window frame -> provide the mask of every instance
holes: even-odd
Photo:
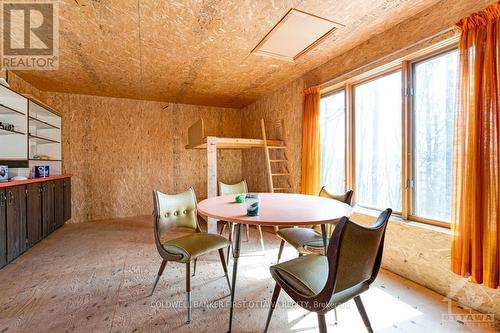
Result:
[[[337,93],[343,90],[345,98],[345,135],[346,135],[344,148],[345,160],[345,183],[346,189],[356,189],[356,181],[355,158],[356,154],[355,127],[355,88],[360,85],[397,72],[401,70],[401,102],[401,121],[402,143],[401,149],[402,167],[401,177],[402,193],[402,211],[393,213],[406,220],[413,221],[446,228],[451,228],[451,224],[447,221],[438,220],[412,215],[413,188],[409,185],[413,178],[413,158],[414,154],[413,139],[413,96],[414,74],[414,64],[423,61],[457,50],[456,39],[452,38],[444,42],[419,51],[394,61],[383,64],[377,68],[366,71],[346,80],[322,88],[321,98]],[[379,208],[370,207],[359,205],[361,207],[379,211]],[[356,195],[355,191],[354,200]]]
[[[414,153],[415,149],[414,142],[414,94],[413,94],[415,82],[415,65],[423,61],[431,60],[432,59],[457,50],[456,45],[438,50],[429,54],[418,57],[407,62],[407,89],[405,93],[407,101],[406,109],[408,121],[408,138],[407,147],[409,149],[406,162],[407,174],[406,187],[405,199],[408,203],[406,219],[418,222],[450,228],[450,222],[418,216],[413,214],[414,194],[414,189],[413,185],[414,179]]]
[[[321,94],[320,95],[320,100],[329,96],[334,95],[341,92],[344,92],[344,122],[345,130],[344,130],[346,137],[344,140],[344,169],[345,173],[344,178],[344,191],[347,191],[349,181],[347,177],[348,159],[348,145],[347,141],[348,133],[348,122],[347,99],[347,92],[346,87],[342,86],[338,88]]]

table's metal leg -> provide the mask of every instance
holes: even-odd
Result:
[[[326,229],[326,225],[325,224],[321,224],[322,237],[323,241],[324,249],[324,255],[326,256],[327,253],[328,241]]]
[[[228,265],[230,260],[230,255],[232,248],[232,239],[233,233],[234,223],[230,222],[227,222],[228,226],[229,237],[228,239],[231,244],[228,246],[227,255],[227,259],[226,257],[227,263]]]
[[[235,239],[233,245],[233,270],[232,277],[231,300],[230,309],[229,328],[229,332],[231,332],[233,319],[234,301],[236,285],[238,262],[240,253],[241,237],[241,224],[237,224],[233,224],[233,228],[235,228]]]

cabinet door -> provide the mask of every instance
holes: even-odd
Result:
[[[42,183],[42,229],[44,238],[48,236],[54,229],[54,181],[47,181]]]
[[[0,189],[0,268],[7,264],[7,251],[6,230],[6,193],[5,189]]]
[[[64,223],[64,191],[63,180],[55,180],[54,183],[54,218],[55,228],[57,228],[61,227]]]
[[[42,187],[40,183],[35,183],[27,185],[27,230],[28,246],[32,246],[42,239],[42,204],[41,195]]]
[[[26,186],[14,186],[6,189],[7,199],[6,215],[7,219],[7,261],[10,262],[21,254],[26,250]]]
[[[71,217],[72,213],[71,208],[71,178],[66,178],[63,180],[64,200],[64,222],[68,221]]]

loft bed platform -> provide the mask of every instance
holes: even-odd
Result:
[[[219,137],[212,135],[208,135],[205,131],[204,121],[201,117],[197,122],[190,126],[188,130],[188,143],[185,149],[205,149],[207,156],[207,198],[213,197],[217,196],[218,179],[217,178],[217,149],[245,149],[259,147],[265,152],[266,156],[268,177],[272,177],[269,156],[269,149],[287,150],[284,140],[267,140],[267,137],[263,118],[261,121],[262,137],[258,139],[248,138],[241,138]],[[216,220],[212,218],[207,218],[207,231],[210,233],[218,233]],[[279,126],[283,126],[283,121],[281,121]],[[280,136],[284,139],[287,136]]]
[[[219,136],[206,135],[205,131],[204,122],[201,117],[196,123],[189,127],[188,132],[188,144],[184,147],[187,149],[207,149],[207,137],[215,145],[217,149],[246,149],[266,146],[264,139],[242,138],[218,137]],[[278,140],[267,140],[267,146],[282,146],[284,141]]]

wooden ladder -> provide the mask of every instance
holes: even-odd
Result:
[[[266,163],[268,183],[268,188],[271,193],[289,193],[293,192],[292,182],[293,176],[293,171],[290,162],[289,148],[287,144],[287,135],[284,124],[284,119],[278,122],[278,126],[281,138],[281,145],[268,145],[267,137],[264,119],[261,119],[261,123],[262,135],[264,143],[264,147]],[[274,228],[275,234],[279,229],[276,225]]]

